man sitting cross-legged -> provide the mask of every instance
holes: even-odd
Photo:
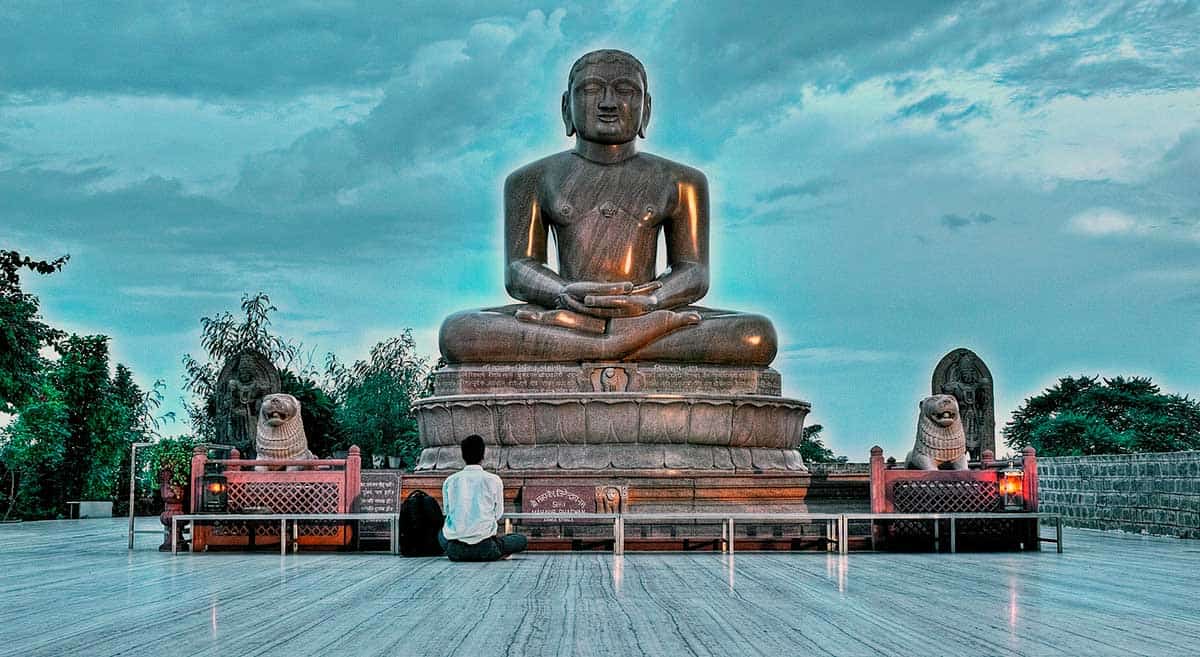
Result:
[[[445,522],[439,538],[449,559],[453,561],[493,561],[524,550],[528,544],[526,538],[519,534],[496,535],[497,523],[503,514],[503,485],[499,476],[482,470],[481,464],[485,451],[484,440],[478,435],[470,435],[461,441],[462,456],[466,464],[463,470],[448,477],[444,482],[442,492]]]

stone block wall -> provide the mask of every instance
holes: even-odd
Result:
[[[1038,458],[1040,511],[1062,513],[1065,524],[1084,528],[1110,529],[1200,539],[1200,451],[1181,452],[1046,458]]]

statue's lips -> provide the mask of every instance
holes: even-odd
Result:
[[[604,123],[617,123],[620,119],[619,115],[597,115],[597,120]]]

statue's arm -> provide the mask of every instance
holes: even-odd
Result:
[[[548,225],[539,206],[538,182],[536,172],[529,166],[510,174],[504,186],[505,240],[506,263],[505,284],[507,292],[516,299],[548,308],[556,308],[558,298],[565,286],[563,279],[546,266],[547,258]]]
[[[696,302],[706,294],[709,286],[709,195],[707,179],[701,172],[689,168],[677,183],[677,202],[665,226],[665,236],[668,270],[659,279],[663,286],[656,293],[659,308],[672,308]]]

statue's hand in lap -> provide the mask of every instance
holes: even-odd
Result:
[[[659,301],[652,293],[662,287],[661,282],[653,281],[636,286],[629,282],[607,283],[579,282],[568,284],[558,298],[559,307],[571,310],[581,314],[606,319],[624,317],[637,317],[659,309]]]
[[[604,283],[590,282],[577,282],[566,285],[558,298],[559,309],[542,311],[524,309],[516,311],[515,318],[523,322],[544,324],[596,334],[606,333],[609,319],[628,319],[645,317],[644,324],[666,327],[679,327],[698,324],[702,318],[698,313],[689,311],[677,312],[659,309],[657,298],[649,293],[661,288],[661,282],[653,281],[648,283],[636,286],[629,282]]]

